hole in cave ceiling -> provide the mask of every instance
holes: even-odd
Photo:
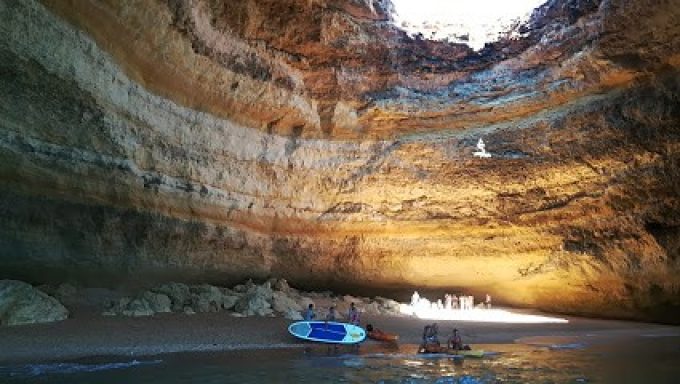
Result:
[[[520,37],[519,27],[528,21],[534,9],[545,3],[547,0],[391,0],[393,4],[393,20],[396,26],[405,31],[412,36],[422,35],[425,39],[446,41],[466,44],[476,51],[482,49],[486,43],[497,41],[502,37]]]

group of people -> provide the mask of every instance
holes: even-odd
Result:
[[[422,343],[420,349],[421,352],[439,352],[441,349],[438,324],[435,322],[424,327],[422,338]],[[449,350],[470,350],[469,346],[463,344],[461,336],[458,330],[454,328],[451,333],[447,338],[446,345]],[[350,305],[347,318],[349,323],[358,326],[360,325],[360,313],[353,301]],[[304,312],[303,317],[305,321],[311,321],[316,320],[316,313],[312,302]],[[335,305],[331,305],[323,321],[332,322],[337,321],[338,317]],[[444,308],[454,309],[453,303],[456,295],[445,295],[445,303]],[[368,332],[373,332],[382,333],[382,331],[375,329],[370,324],[366,327]],[[419,301],[418,293],[415,291],[413,301]],[[491,298],[486,298],[489,303]],[[463,299],[462,295],[459,299]]]
[[[354,325],[359,326],[360,322],[360,313],[356,306],[354,302],[352,302],[348,311],[348,322]],[[328,307],[328,311],[323,321],[330,322],[334,322],[338,320],[338,316],[335,304]],[[306,309],[303,314],[303,319],[306,321],[312,321],[316,319],[316,313],[314,309],[314,304],[310,303]],[[332,349],[330,343],[328,346],[328,351],[329,355],[332,351],[338,352],[338,344],[334,344]],[[358,348],[358,344],[352,347],[354,348]],[[305,350],[308,352],[308,349]]]
[[[348,311],[348,323],[359,326],[360,322],[360,312],[356,307],[354,302],[352,302]],[[303,314],[304,321],[311,321],[316,319],[316,314],[314,308],[314,304],[310,303]],[[324,321],[336,322],[338,317],[335,305],[331,305],[324,319]]]
[[[435,321],[435,323],[429,324],[424,327],[422,338],[422,343],[419,350],[421,352],[440,352],[441,347],[438,335],[439,330],[438,325]],[[452,350],[468,350],[471,348],[467,345],[463,344],[461,336],[459,332],[456,328],[453,328],[451,333],[447,339],[447,349]]]
[[[458,309],[463,310],[470,310],[475,308],[474,297],[465,295],[445,294],[444,300],[438,299],[437,301],[431,302],[427,299],[419,295],[417,291],[415,291],[412,296],[410,306],[416,310],[420,308],[442,310],[454,310]],[[477,304],[477,307],[489,309],[491,308],[491,296],[486,293],[485,302]]]

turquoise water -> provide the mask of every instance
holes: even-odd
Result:
[[[655,337],[601,341],[575,340],[566,343],[514,344],[479,346],[492,352],[482,359],[469,358],[463,359],[439,355],[419,355],[414,353],[416,346],[409,345],[389,348],[374,346],[362,346],[358,352],[340,348],[337,352],[318,345],[307,353],[300,349],[288,350],[177,354],[142,358],[100,358],[70,362],[11,365],[0,366],[0,383],[237,383],[241,384],[258,383],[471,383],[675,383],[680,382],[680,337]]]

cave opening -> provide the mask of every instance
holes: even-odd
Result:
[[[422,0],[417,2],[410,0],[392,0],[393,6],[392,15],[395,25],[412,36],[421,37],[425,39],[466,44],[476,51],[480,50],[488,43],[492,43],[503,38],[518,38],[522,36],[521,26],[527,23],[535,9],[546,3],[546,0],[519,0],[515,1],[497,0]]]

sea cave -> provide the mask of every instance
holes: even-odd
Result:
[[[209,284],[225,286],[279,279],[302,289],[360,295],[372,292],[399,300],[413,292],[465,292],[480,298],[490,294],[495,304],[562,315],[680,324],[680,8],[676,1],[568,0],[505,2],[428,1],[394,0],[20,0],[0,0],[0,279],[33,285],[148,289],[163,284]],[[508,4],[524,4],[512,14]]]

